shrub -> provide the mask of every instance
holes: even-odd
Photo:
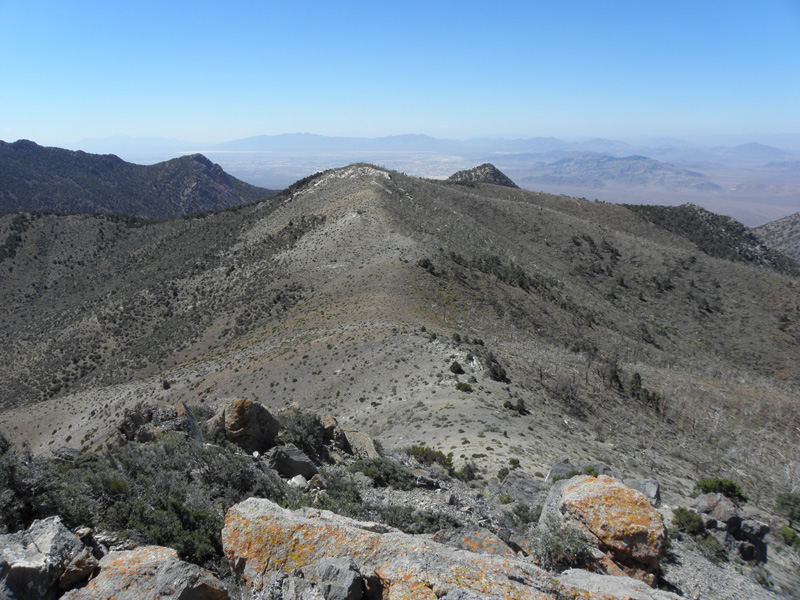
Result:
[[[530,524],[538,521],[541,515],[542,507],[538,506],[532,509],[531,507],[525,504],[517,503],[511,511],[505,511],[505,517],[518,521],[523,528]]]
[[[724,478],[715,478],[707,478],[699,480],[695,485],[694,490],[695,495],[710,493],[720,493],[732,500],[738,503],[744,503],[749,500],[743,493],[739,485],[728,479]]]
[[[705,526],[702,517],[697,513],[691,510],[681,507],[679,507],[673,511],[672,521],[672,525],[677,529],[692,536],[697,536],[705,531]]]
[[[778,514],[787,518],[790,527],[792,527],[794,521],[800,519],[800,494],[794,493],[781,493],[777,495],[775,503],[775,509]]]
[[[506,493],[501,493],[498,499],[498,500],[501,505],[511,504],[512,500],[512,499],[510,495]]]
[[[464,374],[464,370],[460,363],[456,361],[453,361],[449,368],[450,371],[455,374]]]
[[[578,567],[588,564],[592,557],[590,544],[587,538],[577,528],[561,524],[554,516],[548,516],[545,522],[545,528],[538,531],[538,535],[531,540],[532,552],[542,567],[548,570],[560,572],[568,568]]]
[[[468,393],[472,392],[473,388],[472,387],[469,383],[464,382],[460,382],[456,385],[456,389],[462,392]]]
[[[717,539],[713,535],[708,534],[696,540],[697,546],[705,557],[713,563],[716,564],[728,560],[727,552]]]
[[[403,449],[404,452],[413,457],[421,463],[425,465],[438,464],[447,469],[448,473],[452,475],[454,471],[452,459],[453,457],[452,452],[446,455],[442,452],[423,445],[413,445],[410,447]]]
[[[323,425],[315,413],[295,409],[279,415],[278,419],[282,427],[281,438],[285,443],[292,443],[310,457],[318,457],[324,452],[326,439]]]
[[[459,470],[455,472],[456,477],[466,482],[474,480],[478,477],[478,469],[474,462],[470,460],[471,461],[466,462],[463,467]]]
[[[425,510],[420,510],[410,506],[391,505],[379,508],[381,519],[387,524],[410,534],[435,533],[443,529],[453,529],[461,527],[461,523],[452,517],[443,513]]]
[[[597,468],[591,465],[588,465],[583,468],[583,474],[586,475],[593,477],[597,477],[599,476],[599,472]]]
[[[501,482],[504,480],[509,473],[509,468],[507,467],[501,467],[498,471],[497,475],[497,479]]]
[[[355,472],[360,471],[372,479],[375,486],[384,487],[390,486],[402,490],[409,490],[414,486],[416,479],[409,469],[396,461],[388,458],[369,458],[357,460],[350,467],[350,471]]]
[[[776,531],[776,535],[787,545],[791,547],[796,547],[800,548],[800,537],[795,530],[788,526],[782,524]]]

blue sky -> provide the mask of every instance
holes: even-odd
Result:
[[[800,0],[656,2],[645,1],[447,2],[310,2],[117,1],[0,0],[0,140],[28,139],[54,146],[86,138],[120,135],[162,136],[197,142],[217,142],[255,135],[305,131],[326,135],[374,136],[419,133],[445,138],[554,136],[563,138],[768,133],[800,133]]]

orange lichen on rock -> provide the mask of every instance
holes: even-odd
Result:
[[[234,506],[228,511],[222,535],[223,547],[237,578],[255,591],[268,584],[270,572],[279,571],[287,574],[317,565],[325,557],[345,556],[354,561],[367,582],[373,582],[382,589],[382,597],[391,600],[430,600],[453,592],[468,591],[491,599],[546,600],[575,593],[582,598],[597,600],[603,596],[596,593],[589,594],[558,584],[551,575],[529,562],[517,557],[475,553],[439,544],[427,538],[405,534],[393,529],[360,522],[325,511],[309,509],[289,511],[267,500],[252,498]]]
[[[608,554],[630,574],[649,583],[654,583],[653,572],[657,569],[666,547],[666,530],[660,516],[643,494],[618,482],[610,477],[602,475],[596,478],[588,476],[575,477],[564,485],[558,503],[558,511],[567,522],[578,526],[598,542],[600,548]]]

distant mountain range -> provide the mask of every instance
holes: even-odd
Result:
[[[252,186],[228,174],[218,165],[199,154],[185,156],[149,166],[128,163],[114,155],[100,155],[40,146],[26,139],[12,143],[0,142],[0,212],[28,210],[62,213],[119,213],[151,219],[157,219],[226,208],[256,201],[274,195],[273,191]]]
[[[571,155],[551,163],[538,163],[527,168],[534,173],[523,178],[522,182],[528,184],[565,184],[597,189],[604,188],[610,182],[626,185],[657,186],[668,189],[702,192],[722,192],[721,187],[707,180],[703,174],[682,167],[641,156],[629,156],[621,158],[599,154],[582,153]]]

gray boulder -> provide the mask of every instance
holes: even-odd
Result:
[[[58,581],[72,561],[84,551],[84,544],[63,525],[58,517],[51,517],[35,521],[28,530],[13,534],[0,535],[0,598],[13,598],[17,600],[40,600],[57,597]]]
[[[318,564],[315,570],[315,576],[321,593],[326,600],[361,600],[363,593],[363,579],[356,565],[351,559],[344,557],[337,558],[325,557]]]
[[[735,504],[730,499],[719,493],[709,493],[698,496],[690,503],[689,507],[695,510],[699,513],[705,514],[725,525],[727,530],[733,534],[737,535],[743,520],[741,512]]]
[[[179,560],[177,552],[173,549],[156,546],[145,546],[134,550],[109,553],[101,559],[97,575],[84,587],[72,590],[63,596],[61,600],[97,600],[113,598],[117,600],[135,600],[169,598],[177,598],[181,600],[231,600],[224,585],[209,572],[196,565]]]
[[[610,576],[593,573],[580,569],[570,569],[560,574],[559,578],[561,582],[574,588],[595,594],[605,594],[615,598],[624,598],[628,600],[678,600],[679,597],[674,594],[654,589],[643,582],[629,577]]]
[[[520,469],[511,470],[498,487],[498,494],[507,494],[515,501],[530,506],[539,506],[543,504],[547,496],[547,490],[545,484]]]
[[[288,444],[284,446],[277,446],[273,448],[265,455],[265,459],[271,468],[278,472],[281,476],[291,479],[298,475],[302,475],[307,480],[312,479],[318,472],[318,470],[311,460],[300,450],[292,444]]]
[[[652,506],[656,507],[660,506],[661,501],[660,492],[660,485],[655,479],[649,478],[644,479],[626,479],[622,482],[627,486],[640,492],[649,500]]]

